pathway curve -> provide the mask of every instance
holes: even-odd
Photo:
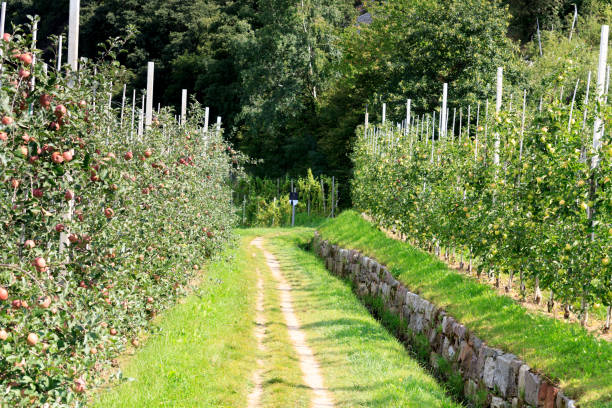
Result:
[[[311,403],[311,407],[316,408],[327,408],[335,406],[330,393],[324,385],[323,378],[321,374],[320,366],[314,355],[312,350],[308,345],[304,333],[301,329],[300,323],[293,309],[293,301],[291,293],[292,288],[283,275],[278,262],[274,255],[267,251],[263,247],[263,238],[259,237],[254,240],[250,243],[263,251],[267,264],[271,271],[274,278],[277,282],[277,288],[280,292],[280,302],[281,310],[285,318],[290,338],[299,359],[305,385],[312,389],[314,394]]]

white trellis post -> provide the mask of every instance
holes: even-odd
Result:
[[[601,35],[599,59],[597,77],[597,86],[596,88],[597,98],[600,103],[603,102],[605,87],[608,45],[609,25],[602,25],[601,30]],[[601,143],[601,139],[603,135],[603,122],[601,116],[598,115],[595,119],[594,125],[593,142],[593,148],[595,153],[592,159],[591,166],[593,169],[597,167],[599,160],[598,150],[599,150]]]
[[[144,92],[141,99],[141,108],[139,112],[138,131],[137,135],[139,136],[139,140],[142,141],[142,139],[144,128],[144,117],[145,101],[145,97]]]
[[[205,132],[208,133],[209,123],[209,117],[210,111],[209,107],[206,107],[205,109],[204,126]]]
[[[57,71],[59,72],[61,69],[62,60],[63,44],[63,34],[60,34],[58,41],[57,58]]]
[[[4,41],[5,28],[6,12],[6,2],[2,2],[1,6],[0,17],[0,41]],[[2,70],[2,63],[0,60],[0,70]],[[2,56],[2,50],[0,50],[0,56]]]
[[[573,33],[577,19],[578,15],[578,9],[576,4],[574,4],[574,16],[572,22],[571,29],[569,35],[569,40],[571,41]]]
[[[407,100],[406,109],[406,135],[408,134],[410,125],[411,113],[411,99],[409,99]]]
[[[69,22],[68,45],[68,63],[70,64],[71,70],[76,72],[78,69],[78,57],[79,35],[79,22],[80,4],[80,0],[70,0]]]
[[[386,103],[383,103],[382,108],[382,125],[384,125],[386,121]]]
[[[498,66],[497,73],[496,100],[496,115],[500,114],[502,102],[503,82],[503,68]],[[496,132],[495,136],[494,147],[494,165],[499,167],[500,159],[500,135]]]
[[[216,128],[217,136],[219,136],[221,131],[221,120],[222,120],[221,116],[217,116]]]
[[[444,82],[443,87],[442,108],[441,115],[440,140],[442,137],[446,137],[447,119],[447,104],[448,84]]]
[[[609,25],[602,25],[600,39],[600,48],[598,64],[596,92],[596,97],[599,104],[603,103],[606,83],[606,75],[608,47]],[[599,161],[599,151],[604,130],[603,121],[599,113],[595,118],[593,136],[593,146],[594,154],[591,163],[591,169],[594,170],[598,167]],[[581,324],[585,327],[588,320],[588,304],[587,297],[588,293],[582,293],[581,310]],[[591,193],[595,191],[596,185],[595,179],[592,177]],[[594,213],[594,209],[589,208],[588,218],[592,220]],[[607,324],[609,327],[610,311],[608,307]],[[595,240],[595,234],[593,232],[590,239]]]
[[[365,114],[364,125],[364,137],[368,135],[367,134],[369,123],[369,118],[368,105],[366,104]]]
[[[538,42],[540,58],[543,55],[542,50],[541,39],[539,23],[539,19],[537,19],[537,32]]]
[[[181,122],[184,126],[186,120],[187,110],[187,89],[182,89],[181,108]]]
[[[132,103],[131,122],[130,133],[130,137],[133,138],[133,134],[135,118],[135,111],[136,95],[136,91],[134,88],[133,92]]]
[[[125,84],[123,85],[122,98],[121,112],[120,119],[120,127],[123,128],[124,114],[125,105],[126,97],[126,89],[127,85]]]
[[[152,123],[153,109],[153,98],[154,76],[154,62],[148,62],[147,71],[147,79],[146,102],[146,115],[145,124],[148,129]]]

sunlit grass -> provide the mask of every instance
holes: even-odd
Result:
[[[595,338],[577,324],[563,322],[538,314],[531,313],[508,297],[498,295],[491,288],[450,269],[439,260],[402,242],[388,238],[383,232],[379,231],[353,211],[346,211],[334,220],[329,220],[319,227],[323,237],[346,248],[357,249],[387,265],[407,287],[445,309],[490,345],[517,355],[533,368],[558,381],[571,397],[577,398],[583,407],[612,407],[612,344]]]

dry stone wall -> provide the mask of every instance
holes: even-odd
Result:
[[[379,298],[387,311],[398,316],[408,329],[405,338],[414,340],[418,334],[427,337],[430,356],[429,363],[435,370],[442,358],[449,363],[454,373],[460,375],[464,384],[463,390],[465,397],[475,405],[484,407],[499,408],[541,407],[546,408],[573,408],[578,406],[558,388],[534,371],[516,356],[488,346],[479,338],[442,309],[411,291],[394,277],[385,266],[355,250],[344,249],[330,243],[315,232],[313,248],[317,255],[324,259],[327,269],[339,276],[351,280],[354,284],[358,295]]]

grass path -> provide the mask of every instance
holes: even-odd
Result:
[[[96,407],[246,407],[250,408],[285,407],[459,407],[445,393],[443,389],[366,310],[357,300],[348,284],[330,275],[315,255],[301,248],[312,238],[313,230],[309,228],[246,230],[240,232],[240,245],[231,251],[231,259],[213,263],[207,269],[200,289],[161,317],[158,334],[153,335],[135,355],[126,359],[121,367],[125,377],[131,380],[98,392],[93,398]],[[317,376],[304,375],[304,361],[309,359],[316,367]],[[261,248],[249,244],[258,237]]]

